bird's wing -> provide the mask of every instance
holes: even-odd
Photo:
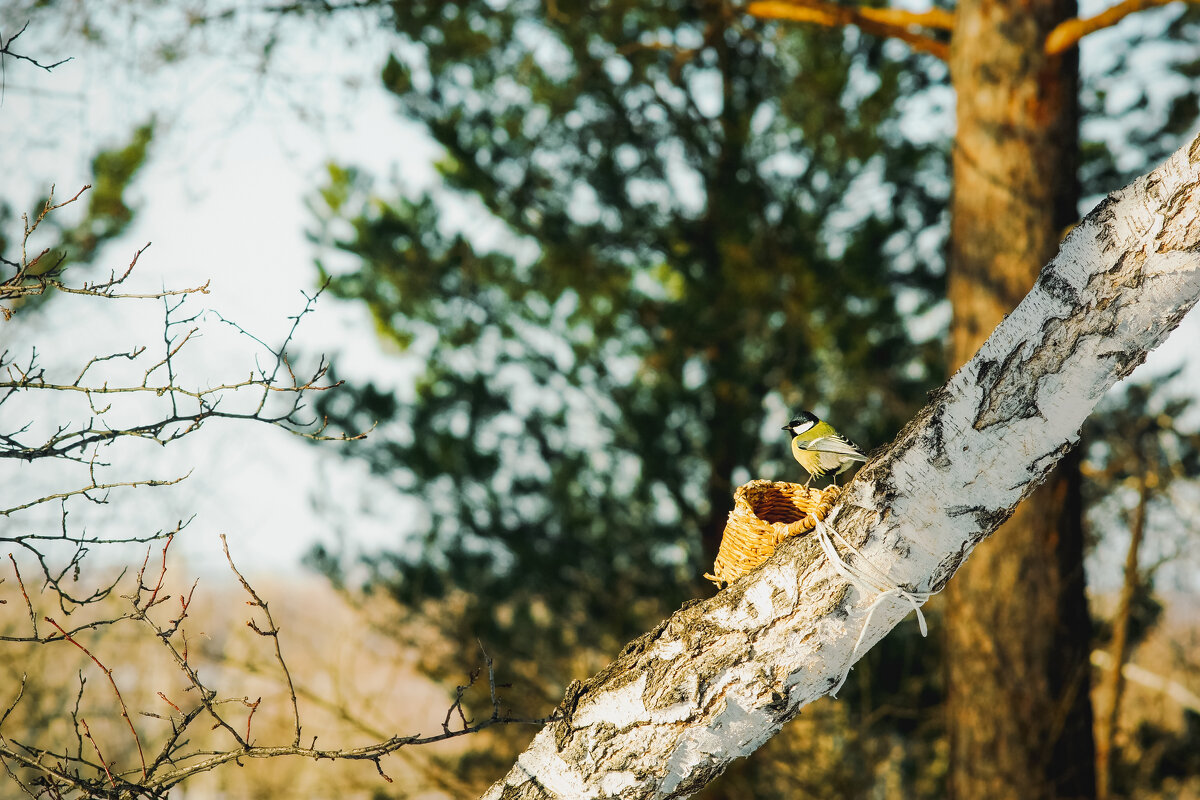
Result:
[[[851,459],[865,462],[867,458],[853,443],[839,436],[821,436],[802,444],[802,448],[809,451],[832,453]]]

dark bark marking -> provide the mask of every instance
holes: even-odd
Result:
[[[698,673],[694,683],[679,679],[683,677],[670,668],[669,664],[662,662],[646,670],[646,680],[642,695],[642,702],[648,710],[659,710],[682,703],[697,706],[703,688],[703,684]]]
[[[1166,332],[1172,331],[1180,325],[1183,320],[1195,304],[1195,302],[1190,302],[1176,307],[1168,312],[1164,312],[1162,316],[1162,325]],[[1137,363],[1140,364],[1145,358],[1148,353],[1139,353],[1140,359]]]
[[[1042,270],[1035,286],[1040,288],[1047,294],[1063,303],[1072,309],[1077,308],[1080,304],[1079,294],[1071,284],[1059,275],[1057,270],[1047,267]]]
[[[1161,201],[1160,190],[1162,183],[1160,179],[1153,177],[1148,177],[1145,181],[1141,188],[1146,197],[1154,201]],[[1143,205],[1151,206],[1155,204],[1144,204]]]
[[[989,509],[982,506],[972,506],[960,505],[947,507],[946,512],[949,517],[972,516],[977,530],[969,534],[973,541],[980,541],[995,530],[1012,515],[1013,508],[1001,508]]]
[[[536,776],[530,775],[528,781],[518,786],[506,785],[501,795],[501,800],[541,800],[554,796],[537,780]]]
[[[654,641],[658,639],[667,628],[670,619],[664,619],[650,631],[627,643],[620,653],[619,657],[630,657],[644,653]],[[689,600],[682,605],[680,610],[686,609],[700,600]]]
[[[1163,228],[1158,237],[1159,244],[1158,252],[1179,251],[1195,251],[1200,245],[1200,215],[1195,215],[1195,208],[1200,202],[1200,188],[1195,184],[1189,183],[1177,189],[1167,201]],[[1186,226],[1180,224],[1179,217],[1186,214],[1192,216]],[[1176,232],[1177,227],[1183,229]]]
[[[1078,441],[1078,431],[1074,439],[1065,441],[1053,450],[1033,461],[1027,470],[1031,480],[1024,488],[1022,497],[1028,496],[1042,483],[1057,464],[1075,445]]]
[[[1127,285],[1135,287],[1140,286],[1140,278],[1130,277],[1121,278],[1123,274],[1132,270],[1140,270],[1141,262],[1144,262],[1144,256],[1127,251],[1121,254],[1110,268],[1096,273],[1089,279],[1088,284],[1089,293],[1098,298],[1098,302],[1105,305],[1109,302],[1110,292],[1104,291],[1107,285]],[[1129,260],[1137,260],[1139,264],[1128,264]]]
[[[976,384],[981,386],[988,383],[996,366],[996,361],[989,359],[980,359],[979,365],[976,374]]]
[[[763,706],[763,709],[773,717],[781,721],[789,717],[792,711],[789,697],[787,693],[782,693],[777,690],[772,690],[770,701]]]
[[[577,708],[580,700],[586,689],[585,685],[579,680],[574,680],[568,685],[563,699],[558,708],[558,719],[553,722],[556,747],[560,753],[566,746],[570,736],[573,731],[572,724],[573,715]]]
[[[689,797],[717,778],[725,771],[726,765],[722,764],[711,763],[704,765],[698,766],[670,793],[663,796],[665,800],[670,800]]]
[[[1037,402],[1037,395],[1043,378],[1061,373],[1064,363],[1073,355],[1084,338],[1093,336],[1110,337],[1117,327],[1117,309],[1108,298],[1102,298],[1099,306],[1078,308],[1070,318],[1050,318],[1043,324],[1041,342],[1035,343],[1032,355],[1027,359],[1020,358],[1027,342],[1017,343],[997,371],[989,366],[981,370],[977,383],[984,388],[985,398],[972,427],[981,431],[994,424],[1041,415]],[[996,377],[989,382],[994,371]]]
[[[1117,248],[1121,245],[1112,234],[1112,227],[1116,219],[1115,207],[1123,190],[1118,190],[1110,194],[1098,204],[1091,214],[1097,226],[1095,238],[1100,246],[1102,252],[1107,253]]]
[[[944,416],[947,406],[943,403],[934,406],[930,416],[924,443],[931,450],[930,464],[941,471],[945,471],[952,465],[946,450],[944,424]]]
[[[898,539],[891,544],[891,549],[902,559],[906,560],[911,556],[912,550],[912,546],[908,540]]]
[[[1026,419],[1037,415],[1038,411],[1034,397],[1039,376],[1029,379],[1030,361],[1023,361],[1021,357],[1026,342],[1018,342],[1005,358],[1002,364],[997,368],[993,360],[982,363],[976,383],[984,389],[984,400],[973,424],[974,430],[981,431],[995,424],[1015,419]]]
[[[1113,350],[1100,353],[1101,357],[1106,357],[1112,360],[1115,364],[1116,375],[1118,380],[1125,378],[1144,362],[1147,354],[1143,352],[1134,352]],[[1172,330],[1178,322],[1171,326]]]
[[[952,576],[958,569],[965,558],[965,553],[962,551],[949,555],[942,559],[932,572],[929,583],[929,592],[935,594],[941,592]]]

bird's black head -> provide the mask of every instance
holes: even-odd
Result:
[[[782,430],[788,431],[794,436],[799,434],[813,427],[819,420],[815,415],[806,410],[799,410],[787,425],[783,426]]]

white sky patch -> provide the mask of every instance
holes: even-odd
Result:
[[[698,68],[688,72],[688,81],[696,107],[701,114],[710,119],[714,119],[721,114],[723,107],[723,93],[720,75],[715,69]]]
[[[333,28],[312,35],[325,42],[294,41],[275,56],[289,80],[262,79],[261,86],[247,65],[197,57],[147,73],[104,50],[74,46],[75,60],[47,74],[8,66],[6,99],[0,110],[0,139],[25,144],[0,150],[4,198],[21,210],[54,182],[60,199],[89,179],[88,159],[99,149],[123,143],[132,128],[157,112],[161,123],[148,160],[130,193],[139,211],[129,231],[102,251],[97,264],[122,269],[137,248],[152,240],[130,283],[137,290],[196,285],[211,280],[211,295],[194,299],[195,308],[211,307],[272,344],[279,342],[315,284],[314,252],[304,233],[313,223],[304,203],[323,179],[323,164],[330,159],[351,162],[419,189],[438,185],[432,163],[441,150],[395,113],[395,101],[381,89],[377,76],[389,41],[381,34],[358,40],[351,56],[338,64],[312,61],[310,46],[329,53],[348,31]],[[376,482],[361,465],[264,425],[216,422],[168,448],[130,448],[118,461],[121,477],[173,477],[191,468],[191,478],[176,487],[113,494],[107,507],[72,502],[72,521],[97,534],[103,526],[145,533],[197,514],[187,536],[174,546],[197,565],[222,567],[216,532],[227,532],[250,561],[276,570],[294,564],[314,541],[349,535],[361,541],[396,541],[399,531],[393,520],[414,518],[413,504]],[[57,297],[46,315],[28,314],[0,329],[0,345],[18,353],[35,344],[47,365],[68,365],[78,360],[82,340],[89,354],[161,343],[161,307],[153,303],[99,302]],[[411,383],[414,364],[381,354],[365,309],[325,299],[299,329],[296,352],[338,354],[342,370],[386,385]],[[182,381],[206,385],[233,374],[245,378],[254,364],[248,340],[224,334],[212,319],[193,345]],[[24,490],[78,482],[76,465],[0,465],[0,482]],[[31,28],[22,39],[35,53],[56,44]],[[318,514],[310,504],[320,495],[327,512]]]

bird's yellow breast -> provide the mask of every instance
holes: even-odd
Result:
[[[842,465],[842,458],[833,453],[806,450],[803,445],[812,438],[806,435],[801,435],[793,438],[791,444],[792,453],[794,457],[806,471],[816,477],[822,477],[830,470],[836,469]]]

